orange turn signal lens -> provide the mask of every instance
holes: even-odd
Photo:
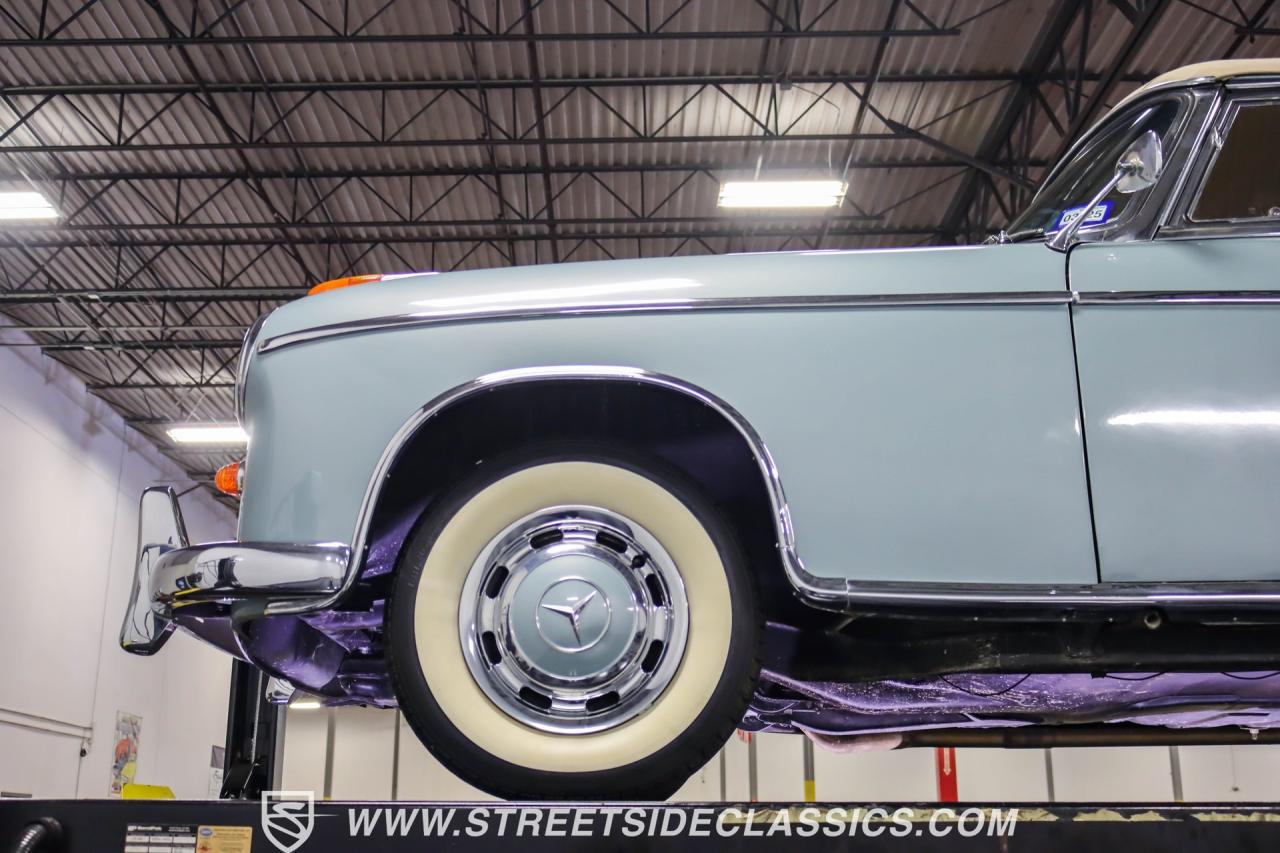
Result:
[[[326,281],[315,285],[308,291],[308,295],[312,295],[351,286],[380,281],[383,276],[379,274],[350,276]]]
[[[214,483],[216,488],[221,492],[233,497],[240,497],[241,487],[242,462],[233,462],[219,468],[215,474]]]

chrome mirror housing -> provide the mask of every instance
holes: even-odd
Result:
[[[1123,194],[1131,194],[1151,187],[1158,179],[1163,167],[1163,153],[1161,140],[1154,130],[1148,130],[1132,143],[1116,164],[1116,172],[1117,178],[1116,189]]]
[[[1161,139],[1154,130],[1148,130],[1136,139],[1126,150],[1117,162],[1113,176],[1089,202],[1083,206],[1080,215],[1065,225],[1047,241],[1048,248],[1062,252],[1069,248],[1076,233],[1088,217],[1088,213],[1096,207],[1113,191],[1130,194],[1149,188],[1157,182],[1163,167],[1163,151]]]

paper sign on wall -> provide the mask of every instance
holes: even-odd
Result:
[[[211,756],[207,794],[210,799],[218,799],[221,794],[224,776],[225,750],[222,746],[213,745],[211,749]]]
[[[113,757],[109,793],[110,797],[120,797],[125,784],[135,781],[141,722],[141,716],[117,710],[115,733],[113,741]]]

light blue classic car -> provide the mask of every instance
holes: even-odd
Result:
[[[251,447],[242,470],[238,541],[189,545],[172,491],[143,495],[138,574],[121,644],[150,655],[178,625],[324,701],[399,706],[427,747],[457,774],[494,793],[515,797],[645,798],[669,795],[738,728],[802,732],[828,743],[879,732],[1127,721],[1163,726],[1280,726],[1280,686],[1267,678],[1280,661],[1280,174],[1280,60],[1182,68],[1138,90],[1076,144],[1016,222],[981,247],[691,257],[393,276],[300,299],[257,321],[246,337],[237,386]]]

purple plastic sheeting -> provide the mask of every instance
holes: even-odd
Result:
[[[1104,722],[1124,722],[1179,728],[1230,726],[1259,729],[1280,727],[1280,672],[1220,673],[1029,674],[957,674],[930,678],[859,683],[802,682],[768,669],[761,673],[762,683],[741,726],[745,730],[788,732],[806,730],[833,735],[936,728],[988,728],[1037,724]]]
[[[370,544],[361,577],[370,578],[390,573],[394,568],[402,547],[421,511],[421,506],[415,506],[405,511],[384,531],[373,540]]]
[[[343,631],[364,630],[383,630],[385,600],[376,600],[367,611],[343,611],[327,610],[309,614],[304,614],[301,618],[309,624],[318,629],[330,634]]]

